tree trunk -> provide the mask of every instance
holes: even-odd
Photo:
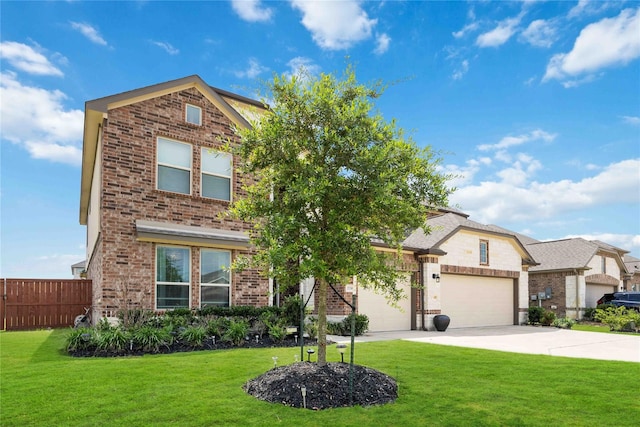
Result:
[[[318,279],[319,286],[318,287],[318,354],[317,360],[318,366],[322,366],[326,365],[326,348],[327,344],[326,340],[327,328],[327,282],[323,279]]]

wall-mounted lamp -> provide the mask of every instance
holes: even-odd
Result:
[[[439,283],[440,281],[440,275],[435,273],[433,273],[432,276],[432,278],[436,280],[436,283]]]

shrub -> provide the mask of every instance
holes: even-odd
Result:
[[[283,324],[279,322],[279,323],[272,324],[268,326],[268,331],[269,337],[273,340],[277,342],[283,342],[287,335],[287,328]]]
[[[618,307],[609,305],[606,309],[596,309],[596,319],[608,325],[611,331],[632,331],[637,330],[640,325],[640,313],[632,309],[628,309],[622,306]]]
[[[292,326],[296,326],[296,327],[300,325],[300,310],[302,302],[300,295],[292,295],[285,298],[282,307],[282,312],[281,317],[284,321],[286,325]]]
[[[230,320],[224,317],[219,317],[211,319],[207,322],[206,329],[208,335],[214,336],[219,338],[223,337],[230,325]]]
[[[171,334],[167,328],[157,328],[146,325],[135,330],[132,334],[132,338],[137,347],[141,347],[143,351],[150,352],[158,352],[161,347],[170,345],[173,340]]]
[[[544,311],[544,312],[540,320],[541,325],[545,326],[549,326],[553,324],[553,323],[556,319],[556,315],[554,312],[550,311]]]
[[[344,336],[351,335],[351,320],[355,315],[355,335],[358,336],[364,334],[368,329],[369,320],[367,316],[363,314],[350,314],[344,319],[340,322],[328,322],[327,327],[327,333],[334,335],[340,335]]]
[[[309,317],[306,322],[304,326],[304,331],[308,336],[311,339],[316,339],[318,334],[318,321],[316,317]]]
[[[141,326],[149,322],[153,319],[157,317],[155,312],[151,310],[133,309],[123,310],[118,311],[117,316],[122,326],[127,329]]]
[[[572,327],[576,324],[575,320],[568,318],[564,317],[562,318],[558,318],[553,321],[553,326],[560,328],[567,329],[572,329]]]
[[[528,323],[531,324],[536,324],[540,323],[542,316],[544,313],[544,307],[532,306],[528,308]]]
[[[207,331],[205,327],[201,326],[195,326],[191,325],[186,327],[180,332],[179,337],[184,342],[193,347],[202,347],[203,343],[207,336]]]
[[[67,338],[66,343],[66,347],[68,352],[73,352],[92,349],[96,349],[96,335],[94,329],[90,328],[76,328],[78,329],[73,329]]]
[[[109,327],[99,331],[96,338],[97,346],[98,350],[121,352],[125,350],[128,343],[130,343],[130,336],[126,331],[119,327]]]
[[[222,337],[224,341],[230,342],[236,346],[242,346],[244,343],[249,329],[248,322],[241,320],[231,320],[228,328]]]
[[[583,315],[583,320],[590,321],[594,321],[594,317],[596,312],[596,308],[590,307],[592,308],[586,308]]]

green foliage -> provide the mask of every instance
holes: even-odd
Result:
[[[583,314],[583,320],[589,321],[593,321],[595,318],[596,308],[590,307],[591,308],[586,308]]]
[[[553,324],[553,323],[556,319],[556,314],[552,311],[545,310],[540,319],[540,321],[541,325],[545,326],[549,326]]]
[[[304,327],[304,331],[308,336],[311,339],[316,339],[318,334],[318,319],[315,317],[308,317],[306,320]]]
[[[534,325],[532,324],[536,324],[540,323],[542,317],[545,311],[546,310],[542,307],[534,306],[530,306],[528,310],[528,323]]]
[[[96,347],[96,336],[94,328],[78,328],[76,329],[72,329],[67,337],[65,346],[68,352],[72,352],[91,349]]]
[[[573,319],[562,317],[563,318],[558,318],[553,321],[553,326],[564,329],[572,329],[572,328],[576,323],[577,322]]]
[[[190,325],[183,329],[179,334],[179,338],[186,343],[194,347],[202,347],[204,341],[207,337],[207,329],[202,326],[198,326]]]
[[[132,334],[132,338],[136,347],[140,347],[143,351],[155,353],[159,351],[160,347],[169,345],[173,340],[171,334],[167,328],[157,328],[146,325],[134,330]]]
[[[268,336],[276,342],[283,342],[287,335],[287,327],[280,323],[277,323],[268,325]]]
[[[128,333],[120,327],[111,327],[98,330],[96,341],[98,350],[118,352],[125,350],[131,339],[130,334]]]
[[[142,326],[143,324],[151,322],[157,316],[155,312],[151,310],[135,309],[131,309],[127,310],[118,310],[117,316],[119,320],[121,325],[125,328],[132,328]]]
[[[240,170],[252,177],[245,187],[248,196],[236,199],[230,210],[232,216],[253,224],[251,239],[256,251],[250,258],[238,257],[233,264],[235,269],[254,267],[270,272],[283,286],[293,286],[309,276],[318,279],[318,315],[322,336],[326,319],[326,289],[328,283],[343,283],[346,278],[357,275],[363,285],[374,287],[395,301],[403,295],[396,284],[402,275],[397,266],[401,261],[399,250],[408,230],[426,226],[427,209],[431,206],[446,206],[450,190],[446,184],[449,177],[440,173],[438,167],[441,160],[429,147],[421,149],[397,127],[394,121],[387,122],[374,108],[373,101],[383,94],[384,88],[380,82],[369,86],[358,83],[353,68],[349,67],[341,80],[330,74],[300,78],[296,74],[277,76],[268,85],[268,96],[273,107],[248,129],[241,129],[242,144],[229,147],[240,159]],[[378,252],[370,243],[374,236],[398,252]],[[319,362],[324,363],[326,346],[321,344],[318,356]],[[319,336],[320,343],[326,343],[326,337]]]
[[[223,340],[231,343],[236,346],[242,346],[246,339],[249,330],[249,326],[247,322],[242,320],[231,320],[228,328],[222,337]]]
[[[344,318],[341,322],[328,322],[327,327],[327,332],[333,335],[337,335],[346,336],[351,335],[351,322],[354,317],[354,315],[351,314]],[[355,334],[356,336],[363,335],[368,329],[369,320],[367,316],[363,314],[355,314]]]
[[[213,336],[220,338],[223,336],[229,327],[230,323],[229,319],[225,317],[219,317],[208,320],[206,327],[206,331],[208,335]]]
[[[596,311],[595,318],[599,321],[608,325],[611,331],[634,331],[640,329],[640,312],[633,309],[628,309],[622,306],[618,307],[609,305],[604,309],[597,309]]]
[[[292,295],[285,298],[282,305],[282,318],[285,325],[294,326],[298,327],[300,324],[300,314],[302,302],[300,295],[296,294],[297,295]]]

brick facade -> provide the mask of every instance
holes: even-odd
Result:
[[[100,237],[93,254],[89,254],[88,275],[94,282],[94,311],[100,315],[113,315],[121,308],[142,308],[153,309],[155,305],[155,259],[156,243],[139,241],[136,237],[136,220],[145,220],[231,231],[246,231],[249,227],[242,222],[222,217],[230,204],[225,201],[203,198],[200,190],[201,148],[219,149],[226,141],[239,142],[233,130],[231,121],[198,90],[191,88],[109,110],[103,124],[101,161],[102,169],[100,212]],[[158,190],[156,183],[156,153],[158,136],[192,144],[191,195],[187,195]],[[232,274],[231,303],[235,305],[268,305],[268,281],[254,270]],[[199,307],[199,270],[200,248],[191,245],[191,307]],[[202,107],[202,126],[189,124],[184,119],[186,103]],[[232,180],[232,197],[241,196],[241,176],[236,171],[238,161],[234,161]],[[234,248],[231,253],[234,258],[243,252]]]
[[[536,295],[540,292],[545,292],[546,288],[552,287],[552,294],[550,299],[529,301],[529,306],[538,306],[539,302],[544,309],[555,312],[557,317],[566,317],[566,281],[568,276],[573,276],[576,274],[571,271],[560,271],[558,272],[534,273],[529,272],[529,291],[531,295]]]

